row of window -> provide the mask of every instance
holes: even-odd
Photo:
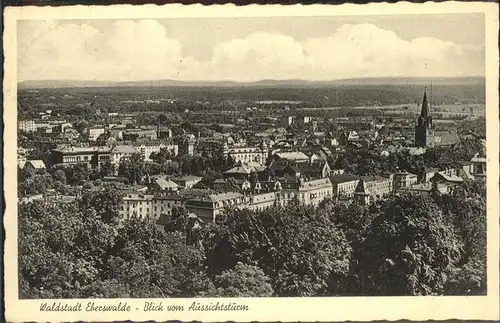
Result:
[[[64,159],[65,162],[74,162],[85,161],[89,161],[91,160],[91,156],[65,156]]]

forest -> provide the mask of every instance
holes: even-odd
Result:
[[[164,215],[159,222],[141,220],[137,218],[123,219],[119,217],[120,191],[111,184],[87,188],[76,201],[65,203],[34,201],[19,206],[19,297],[27,298],[215,297],[295,296],[402,295],[484,295],[486,291],[486,216],[485,187],[480,183],[471,181],[447,196],[438,193],[397,195],[370,206],[355,203],[343,204],[326,199],[319,207],[292,205],[285,209],[276,207],[256,212],[243,209],[229,209],[213,223],[204,223],[192,217],[182,208],[176,209],[171,216]]]
[[[392,105],[397,104],[416,104],[421,101],[424,85],[408,83],[404,84],[367,84],[328,84],[320,86],[302,85],[288,86],[284,85],[266,86],[136,86],[52,88],[29,89],[20,88],[18,92],[18,109],[21,117],[34,117],[39,112],[49,109],[62,115],[87,116],[97,109],[104,113],[109,112],[129,113],[136,112],[143,113],[152,111],[159,112],[182,112],[187,109],[192,111],[207,110],[222,110],[244,105],[254,106],[255,102],[267,100],[276,101],[284,100],[302,102],[298,107],[309,108],[340,106],[344,107]],[[484,80],[470,80],[462,83],[447,83],[434,85],[432,101],[435,105],[462,103],[485,103]]]

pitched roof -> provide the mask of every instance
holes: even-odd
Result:
[[[127,153],[132,154],[137,152],[135,148],[131,146],[125,145],[121,145],[117,146],[112,149],[112,153]]]
[[[338,183],[343,183],[352,181],[359,180],[359,177],[355,175],[349,174],[340,174],[342,175],[338,175],[330,176],[330,178],[331,182],[335,184],[335,183],[340,184]]]
[[[308,156],[301,152],[279,152],[275,154],[281,159],[294,160],[308,160]]]
[[[189,200],[196,201],[205,201],[216,202],[228,200],[236,198],[240,198],[244,196],[243,195],[239,193],[235,192],[225,192],[227,193],[214,194],[198,197]]]
[[[323,163],[319,162],[316,162],[314,163],[299,163],[291,167],[297,171],[301,173],[308,174],[313,174],[321,173],[326,165],[328,163],[324,162]]]
[[[365,182],[363,179],[360,179],[360,180],[357,185],[355,190],[354,193],[363,194],[369,194],[369,191]]]
[[[166,180],[165,178],[157,178],[156,180],[155,178],[155,183],[158,184],[161,189],[173,189],[178,188],[179,185],[170,180]]]
[[[462,178],[455,175],[449,175],[443,172],[440,172],[433,176],[438,178],[440,177],[449,182],[463,182],[463,180]]]
[[[46,167],[43,161],[41,160],[28,160],[27,163],[29,163],[36,169],[45,169]]]
[[[187,176],[172,178],[173,181],[180,181],[178,182],[189,181],[200,180],[203,178],[201,177],[191,175],[187,175]]]
[[[269,170],[274,171],[281,171],[287,167],[289,165],[286,162],[282,161],[274,161],[268,166]]]
[[[228,174],[249,174],[257,172],[261,172],[265,170],[265,167],[264,167],[260,165],[252,164],[254,163],[250,164],[245,163],[240,166],[237,166],[223,173]]]
[[[226,174],[250,174],[252,173],[252,169],[250,167],[243,165],[239,166],[237,166],[229,170],[224,172]]]
[[[473,180],[474,178],[474,176],[467,171],[463,169],[460,169],[459,171],[459,175],[462,179],[467,180]]]
[[[486,162],[486,158],[479,155],[479,153],[475,153],[477,154],[470,160],[473,162],[484,163]]]

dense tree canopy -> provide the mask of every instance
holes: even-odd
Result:
[[[217,218],[217,223],[204,223],[181,207],[163,217],[161,223],[135,218],[121,219],[119,215],[120,196],[118,188],[108,184],[84,186],[82,195],[75,202],[37,201],[19,204],[19,240],[20,296],[24,298],[124,297],[263,296],[392,295],[463,295],[484,294],[486,290],[486,215],[484,186],[476,182],[468,182],[451,194],[406,194],[388,199],[369,207],[356,203],[343,204],[328,200],[317,207],[295,205],[284,208],[275,207],[262,210],[230,209]],[[57,170],[51,175],[62,182],[62,173]]]

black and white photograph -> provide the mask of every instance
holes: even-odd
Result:
[[[487,275],[487,217],[486,72],[485,13],[409,14],[400,15],[372,15],[224,17],[61,19],[21,19],[16,22],[17,184],[17,295],[20,300],[121,299],[195,299],[168,311],[245,311],[243,298],[274,298],[414,296],[486,296],[490,279]],[[63,311],[61,302],[38,302],[41,311]],[[149,302],[142,311],[164,311],[165,303]],[[210,297],[211,303],[195,301]],[[239,301],[218,302],[219,298]]]

